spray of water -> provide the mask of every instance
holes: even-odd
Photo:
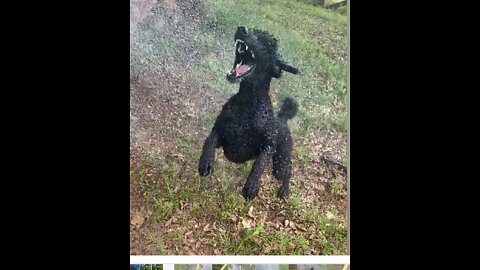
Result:
[[[202,36],[206,19],[206,12],[200,0],[164,0],[156,2],[155,0],[130,0],[130,119],[131,145],[135,145],[137,141],[153,144],[158,141],[162,141],[161,137],[174,137],[181,127],[187,125],[203,114],[214,114],[225,100],[217,97],[219,93],[208,91],[204,84],[205,79],[194,70],[212,54],[223,56],[229,61],[225,61],[225,70],[230,63],[231,53],[227,53],[227,41],[219,39],[209,44],[202,43]]]

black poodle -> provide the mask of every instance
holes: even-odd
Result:
[[[260,178],[266,162],[272,157],[273,163],[273,176],[283,183],[277,194],[279,198],[287,198],[289,191],[289,181],[291,177],[291,154],[293,145],[287,121],[296,115],[298,108],[297,102],[292,98],[288,97],[284,99],[276,118],[274,115],[269,94],[270,83],[273,77],[280,78],[283,70],[295,74],[299,73],[298,69],[284,62],[277,52],[277,40],[271,35],[266,32],[255,29],[248,30],[244,27],[239,27],[234,35],[235,45],[235,61],[232,70],[227,74],[227,78],[231,83],[240,82],[240,89],[238,93],[231,97],[223,107],[209,136],[205,141],[198,168],[200,176],[208,176],[213,170],[215,148],[222,147],[225,155],[231,162],[240,163],[255,159],[252,169],[243,188],[242,194],[247,200],[251,200],[258,194],[260,186]]]

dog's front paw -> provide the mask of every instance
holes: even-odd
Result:
[[[287,185],[282,185],[278,191],[277,193],[277,197],[281,198],[279,199],[284,199],[288,197],[289,195],[289,186]]]
[[[207,157],[202,155],[199,162],[199,166],[198,169],[200,176],[207,176],[213,172],[213,168],[214,160],[213,156],[211,157]]]
[[[247,182],[243,188],[242,193],[243,197],[247,200],[252,200],[258,195],[259,189],[259,185],[251,184],[250,184]]]

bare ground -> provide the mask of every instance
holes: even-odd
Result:
[[[347,196],[346,191],[346,175],[320,162],[320,156],[328,155],[340,160],[345,158],[346,139],[344,134],[321,131],[313,132],[301,140],[307,153],[294,152],[294,175],[291,186],[292,192],[298,195],[301,207],[293,209],[288,203],[275,198],[279,183],[274,180],[268,168],[263,173],[261,190],[248,213],[240,213],[223,222],[208,213],[209,209],[192,219],[191,213],[201,202],[201,197],[181,201],[177,210],[163,220],[148,218],[152,203],[146,197],[145,183],[159,178],[160,174],[167,174],[160,168],[145,163],[153,149],[167,163],[173,167],[180,180],[173,190],[178,193],[197,184],[196,160],[191,160],[191,151],[196,151],[200,154],[202,144],[211,127],[205,126],[201,119],[218,113],[228,96],[209,89],[198,81],[202,79],[189,77],[187,70],[209,54],[188,50],[180,58],[170,59],[168,56],[154,64],[157,68],[154,72],[132,70],[130,82],[131,104],[130,114],[131,120],[130,132],[131,138],[131,190],[130,194],[132,223],[130,233],[132,255],[178,254],[217,255],[226,253],[219,241],[212,241],[218,234],[225,233],[231,236],[230,241],[239,241],[242,227],[246,225],[254,227],[263,222],[269,228],[291,234],[303,234],[314,243],[319,239],[324,238],[311,222],[307,222],[305,209],[314,209],[319,212],[331,212],[346,225]],[[184,35],[185,29],[195,30],[202,21],[203,8],[198,0],[160,0],[156,2],[151,0],[131,0],[131,44],[138,45],[137,32],[142,21],[151,16],[159,20],[165,33],[174,37],[183,48],[192,48],[186,43],[192,43]],[[230,163],[223,156],[222,150],[216,150],[217,165],[230,168],[233,173],[241,170],[241,166]],[[242,179],[235,179],[232,174],[231,188],[239,197],[243,183]],[[214,176],[208,178],[205,189],[220,189],[219,179]],[[305,251],[305,255],[321,253],[321,248]],[[137,173],[140,167],[147,173],[140,179]],[[265,254],[277,247],[273,246],[263,246]],[[177,140],[188,142],[192,149],[185,148]],[[340,184],[341,188],[332,192],[332,183]],[[139,227],[132,221],[142,216]],[[300,137],[295,142],[297,149],[301,148]],[[308,155],[308,162],[302,161],[301,155]],[[346,243],[340,243],[341,248],[346,252]],[[217,201],[218,207],[223,202]]]

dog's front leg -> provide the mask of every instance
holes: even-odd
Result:
[[[270,158],[271,154],[269,150],[267,151],[262,151],[256,158],[252,167],[252,169],[242,190],[242,194],[246,200],[251,200],[256,197],[259,191],[260,185],[260,179],[263,172],[266,161]]]
[[[198,169],[200,176],[206,176],[213,172],[214,158],[215,152],[215,148],[219,147],[218,133],[214,130],[212,130],[212,131],[205,141],[204,144],[201,156],[199,161],[199,165]]]

